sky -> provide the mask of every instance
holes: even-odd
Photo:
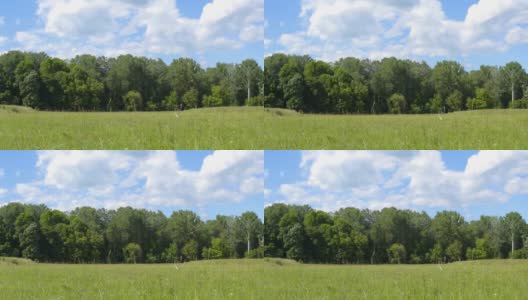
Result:
[[[280,203],[309,205],[316,209],[332,212],[344,207],[379,209],[386,207],[394,207],[426,212],[433,217],[437,212],[445,210],[454,210],[460,213],[468,220],[478,219],[481,215],[502,216],[511,211],[517,211],[528,220],[528,151],[265,151],[265,205]]]
[[[263,43],[264,27],[264,0],[18,0],[16,1],[0,1],[0,53],[15,49],[29,51],[44,51],[51,55],[67,59],[79,54],[103,55],[112,57],[121,54],[131,54],[163,59],[168,63],[179,57],[191,57],[206,66],[213,66],[218,62],[239,62],[250,57],[260,62],[264,55]]]
[[[278,52],[294,54],[308,54],[315,58],[330,61],[349,56],[374,59],[392,56],[428,62],[432,66],[441,60],[450,59],[459,61],[468,69],[478,69],[480,65],[502,65],[511,61],[518,61],[526,68],[528,67],[528,0],[377,0],[265,0],[266,29],[265,34],[265,54],[269,55]]]
[[[254,211],[263,220],[264,151],[0,151],[0,206],[13,202],[37,204],[44,204],[50,208],[65,211],[84,206],[112,209],[127,206],[152,210],[160,210],[168,216],[174,211],[182,209],[194,211],[205,219],[213,219],[218,215],[239,215],[247,211]]]

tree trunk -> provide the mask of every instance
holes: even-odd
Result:
[[[251,97],[251,82],[249,78],[248,79],[248,86],[247,84],[248,92],[248,96],[246,105],[249,105],[249,101]]]
[[[512,79],[512,108],[514,108],[514,98],[515,98],[514,83]]]
[[[247,239],[247,247],[248,255],[250,250],[251,250],[250,245],[250,234],[248,234]]]
[[[511,240],[512,238],[512,244],[511,242],[512,250],[511,257],[513,260],[514,250],[514,234],[512,231],[512,236]]]

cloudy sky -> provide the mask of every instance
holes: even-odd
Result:
[[[278,202],[293,204],[307,204],[313,207],[327,211],[334,211],[343,207],[352,207],[378,209],[391,206],[425,211],[432,215],[441,210],[450,209],[458,211],[469,219],[478,218],[482,215],[503,215],[511,211],[517,211],[528,219],[528,151],[417,151],[266,151],[265,156],[266,179],[265,184],[265,199],[266,205]]]
[[[455,59],[462,62],[468,68],[477,68],[482,64],[498,65],[515,59],[528,68],[528,1],[523,0],[331,0],[265,0],[265,16],[267,24],[265,35],[266,54],[278,52],[309,54],[317,58],[332,61],[345,56],[352,56],[364,58],[377,58],[391,56],[424,60],[431,64],[443,59]]]
[[[0,53],[14,49],[33,51],[44,51],[52,55],[64,58],[69,58],[81,53],[88,53],[98,55],[114,56],[124,53],[129,53],[164,59],[168,62],[177,57],[192,57],[204,64],[213,65],[217,62],[238,62],[246,58],[263,59],[264,11],[264,0],[18,0],[16,1],[0,1]]]
[[[169,214],[174,210],[189,209],[199,213],[204,219],[215,218],[216,214],[237,215],[249,210],[254,211],[263,219],[264,151],[158,151],[154,152],[118,151],[0,151],[0,205],[13,202],[44,204],[49,207],[67,211],[79,206],[87,206],[111,209],[126,206],[159,210]]]

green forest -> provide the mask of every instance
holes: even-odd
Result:
[[[166,217],[163,213],[125,207],[114,210],[96,209],[88,207],[79,208],[67,213],[50,209],[43,205],[35,205],[13,203],[0,207],[0,256],[21,257],[41,262],[80,263],[164,263],[183,262],[204,259],[237,258],[247,257],[252,258],[262,257],[264,252],[262,247],[263,225],[258,216],[252,212],[246,212],[239,216],[218,216],[213,220],[203,221],[193,211],[174,211],[170,217]]]
[[[377,114],[443,113],[466,110],[505,108],[528,108],[528,74],[518,62],[511,62],[503,66],[481,66],[479,70],[466,71],[462,65],[455,61],[441,61],[432,68],[426,63],[394,58],[385,58],[381,60],[362,60],[355,58],[344,58],[334,63],[315,60],[309,56],[275,54],[265,59],[265,106],[269,107],[286,108],[308,113]]]
[[[181,110],[202,107],[256,105],[263,106],[263,71],[256,61],[249,59],[237,64],[218,63],[215,67],[203,69],[195,60],[188,58],[174,59],[169,66],[163,60],[123,55],[116,58],[97,57],[90,55],[82,55],[66,60],[51,57],[44,53],[28,53],[17,51],[10,51],[0,56],[0,104],[21,105],[41,110],[66,111],[146,111]]]
[[[432,219],[427,213],[393,208],[385,208],[380,211],[372,210],[361,210],[354,208],[343,208],[333,214],[315,210],[308,206],[300,206],[281,204],[275,204],[265,209],[265,223],[264,234],[266,242],[266,256],[288,258],[311,263],[354,264],[364,263],[379,264],[398,264],[445,263],[466,260],[501,258],[528,258],[528,225],[519,213],[511,212],[502,217],[482,216],[477,220],[468,222],[456,211],[439,211]]]

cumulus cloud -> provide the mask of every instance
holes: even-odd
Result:
[[[87,52],[103,55],[113,56],[133,50],[133,54],[159,54],[186,55],[220,49],[238,49],[249,43],[262,40],[264,33],[264,0],[213,0],[204,6],[200,18],[189,18],[183,15],[174,0],[37,0],[38,7],[37,15],[42,21],[43,26],[31,31],[17,32],[16,39],[24,50],[47,51],[52,54],[68,58],[77,54]]]
[[[347,206],[376,209],[391,206],[403,208],[442,208],[465,207],[478,203],[504,203],[513,196],[528,193],[528,151],[481,151],[469,158],[463,171],[448,169],[439,151],[309,151],[303,153],[300,168],[306,176],[299,182],[282,184],[276,192],[281,198],[280,202],[299,204],[308,204],[330,211]]]
[[[293,53],[308,53],[304,49],[310,49],[310,53],[322,59],[333,60],[345,56],[358,56],[372,58],[378,58],[386,56],[409,57],[427,56],[440,57],[467,55],[477,52],[488,52],[505,51],[515,45],[528,43],[526,31],[528,27],[528,2],[524,0],[497,1],[493,0],[480,0],[469,8],[464,20],[452,20],[445,13],[440,0],[407,0],[403,1],[385,0],[374,1],[362,0],[302,0],[300,18],[306,25],[303,30],[295,33],[285,33],[276,41],[283,47],[282,51]]]
[[[190,170],[182,167],[175,151],[134,152],[110,151],[44,151],[38,153],[37,168],[42,176],[33,182],[17,184],[15,190],[21,202],[46,204],[60,209],[67,210],[83,205],[110,208],[123,206],[146,207],[192,207],[197,208],[210,204],[234,203],[246,200],[248,196],[262,194],[263,185],[263,151],[217,151],[209,155],[204,159],[200,170]]]

